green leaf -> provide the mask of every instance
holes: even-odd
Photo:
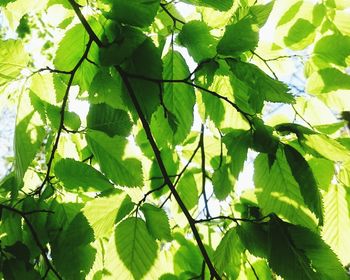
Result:
[[[167,148],[163,148],[161,151],[161,157],[164,164],[166,168],[168,175],[170,175],[173,182],[173,176],[177,174],[177,172],[179,165],[177,154],[173,153],[172,149]],[[156,189],[162,185],[164,180],[163,181],[163,176],[158,164],[158,162],[153,157],[153,161],[150,170],[150,178],[153,178],[151,182],[151,189]],[[168,190],[167,187],[166,187],[161,190],[155,193],[154,194],[154,195],[159,196],[164,193]]]
[[[76,65],[82,56],[84,52],[87,43],[89,39],[89,37],[85,29],[82,24],[77,24],[68,30],[63,38],[59,44],[54,61],[54,65],[56,69],[71,71]],[[66,51],[69,50],[69,52]]]
[[[162,62],[159,50],[155,46],[151,40],[152,39],[147,38],[134,52],[132,56],[128,59],[124,65],[126,72],[158,80],[162,80]],[[147,119],[150,120],[152,114],[156,111],[157,107],[160,103],[160,86],[156,83],[142,79],[133,79],[131,84],[137,99]]]
[[[225,32],[222,38],[219,42],[217,46],[217,52],[222,55],[236,57],[240,56],[243,52],[255,49],[258,42],[259,36],[258,31],[258,26],[255,22],[251,17],[246,17],[231,25],[226,26]]]
[[[117,194],[106,197],[99,197],[87,202],[82,211],[84,215],[87,219],[94,232],[95,239],[104,238],[102,237],[108,238],[112,233],[117,215],[121,212],[123,203],[130,200],[129,196],[119,191]]]
[[[295,149],[289,145],[284,145],[284,152],[294,178],[297,182],[300,188],[301,195],[302,195],[305,203],[316,216],[319,220],[319,224],[323,226],[323,215],[322,198],[317,185],[316,180],[309,165],[302,155]]]
[[[146,221],[146,225],[149,232],[156,239],[169,241],[172,239],[170,229],[168,217],[165,211],[161,208],[159,208],[151,204],[146,203],[140,208],[143,213],[144,213]]]
[[[192,172],[185,172],[184,174],[179,181],[176,188],[180,197],[184,203],[187,209],[190,210],[194,208],[197,204],[198,202],[199,192],[198,194],[197,184]]]
[[[325,221],[324,226],[322,231],[322,235],[324,239],[330,246],[338,256],[344,265],[348,264],[350,261],[349,251],[350,249],[350,241],[348,237],[348,233],[350,230],[350,224],[349,211],[348,204],[346,198],[346,189],[341,185],[332,185],[329,190],[324,196],[325,214]]]
[[[74,68],[82,57],[86,48],[89,38],[89,36],[82,24],[77,24],[70,29],[66,32],[64,37],[60,42],[53,61],[55,68],[61,70],[70,71],[74,69]],[[92,80],[96,73],[98,68],[93,64],[85,60],[84,60],[80,66],[77,70],[74,76],[73,85],[79,85],[81,91],[88,90],[92,81]],[[98,50],[97,46],[93,44],[89,52],[88,57],[92,61],[96,62],[98,55]],[[101,32],[101,26],[94,19],[88,22],[92,28],[97,35]]]
[[[196,100],[193,88],[180,83],[166,83],[164,86],[164,94],[163,101],[166,108],[168,110],[175,116],[176,120],[174,140],[173,143],[176,144],[184,140],[190,131],[193,123],[193,110]],[[190,73],[186,62],[180,53],[176,51],[170,52],[164,57],[164,65],[163,78],[168,80],[183,79],[189,76]],[[169,119],[171,116],[167,115]]]
[[[29,166],[38,152],[43,140],[45,136],[45,131],[38,115],[30,104],[29,95],[24,94],[20,98],[18,102],[19,106],[17,110],[16,123],[15,133],[14,140],[15,162],[16,179],[19,184],[21,184],[24,175]]]
[[[52,244],[52,257],[54,265],[65,279],[77,279],[81,280],[85,279],[92,266],[96,256],[96,250],[89,244],[94,240],[93,235],[93,231],[84,215],[80,211],[73,219],[66,228],[59,236],[58,240]],[[67,254],[67,248],[69,248],[69,254]]]
[[[145,41],[146,37],[141,31],[135,28],[128,26],[123,26],[119,35],[116,39],[116,41],[104,48],[101,48],[99,52],[99,60],[102,66],[108,66],[119,65],[132,55],[135,50]]]
[[[295,245],[297,247],[304,251],[305,255],[311,260],[312,267],[316,270],[319,275],[319,279],[348,279],[348,276],[345,271],[334,252],[330,248],[320,237],[318,234],[300,226],[291,225],[287,228],[292,238],[292,241]]]
[[[131,2],[126,1],[122,0],[111,0],[112,6],[112,10],[108,13],[108,17],[112,18],[118,21],[118,22],[140,27],[147,27],[153,22],[154,18],[157,13],[159,7],[160,1],[158,0],[135,0]]]
[[[249,252],[257,257],[266,258],[268,257],[269,248],[268,237],[268,233],[265,228],[261,224],[251,223],[242,223],[241,226],[237,227],[237,232],[239,236],[242,243]]]
[[[323,93],[327,93],[333,91],[340,90],[338,89],[349,90],[350,88],[350,77],[348,74],[344,73],[339,70],[335,68],[325,68],[320,70],[311,76],[308,80],[307,87],[310,93],[317,94]]]
[[[265,5],[255,5],[250,8],[250,12],[253,16],[255,21],[258,25],[260,27],[264,26],[269,17],[270,14],[274,5],[275,1],[272,1]]]
[[[302,50],[304,49],[312,43],[313,43],[316,35],[315,31],[316,27],[310,22],[304,19],[298,19],[290,29],[289,28],[288,34],[284,39],[284,43],[290,48],[294,50]]]
[[[313,158],[309,160],[308,159],[308,163],[311,168],[315,178],[319,187],[325,190],[327,190],[330,185],[334,175],[334,164],[332,161],[322,158]]]
[[[190,275],[191,276],[200,275],[203,258],[200,252],[199,248],[190,241],[181,236],[181,240],[178,235],[174,235],[175,238],[181,246],[179,248],[176,252],[174,256],[174,271],[176,275],[180,275],[183,271],[186,276],[182,278],[188,279]]]
[[[104,103],[99,104],[91,104],[87,118],[87,126],[92,129],[97,130],[104,132],[111,137],[116,135],[125,136],[125,137],[129,135],[132,127],[132,123],[128,114],[125,110],[115,109]]]
[[[243,252],[243,247],[240,241],[239,237],[237,233],[237,228],[230,228],[225,234],[223,238],[216,249],[213,256],[213,262],[219,274],[223,274],[227,269],[234,269],[237,277],[239,274],[242,257],[240,256]]]
[[[279,141],[277,137],[273,135],[273,131],[271,127],[265,125],[262,120],[258,119],[259,118],[254,118],[253,121],[255,129],[253,133],[253,137],[252,146],[253,149],[259,152],[268,153],[271,155],[275,154],[278,147],[278,145]]]
[[[200,62],[214,57],[216,54],[216,45],[217,43],[213,36],[210,33],[209,27],[204,22],[200,21],[190,21],[183,26],[181,31],[178,36],[178,38],[181,44],[188,49],[189,54],[191,55],[196,62]]]
[[[229,10],[232,6],[233,4],[233,0],[223,0],[219,1],[213,0],[184,0],[183,2],[189,3],[190,4],[197,5],[201,6],[208,7],[221,11],[225,11]]]
[[[5,259],[2,264],[3,268],[3,273],[4,279],[12,280],[21,279],[32,280],[41,279],[39,272],[37,272],[32,264],[28,262],[24,262],[17,259]]]
[[[102,132],[96,131],[89,131],[87,134],[88,145],[99,164],[102,172],[106,174],[110,180],[119,185],[129,187],[143,186],[143,175],[141,163],[140,161],[134,158],[129,158],[123,159],[122,156],[127,140],[117,135],[112,138]]]
[[[231,59],[226,59],[226,61],[230,67],[231,70],[234,75],[243,82],[247,84],[252,90],[258,92],[258,96],[262,96],[266,101],[288,103],[294,103],[294,99],[292,95],[288,92],[289,90],[286,84],[283,83],[270,77],[264,72],[255,65]]]
[[[50,121],[52,128],[57,130],[60,128],[62,116],[61,107],[53,105],[39,98],[36,93],[30,93],[31,103],[35,110],[41,114],[41,119],[46,123],[46,118]],[[65,111],[64,114],[64,125],[68,128],[74,130],[78,130],[81,125],[81,121],[79,115],[73,112]],[[46,93],[47,89],[42,90]]]
[[[1,242],[2,246],[12,245],[19,241],[22,241],[23,232],[20,230],[22,221],[21,222],[21,218],[18,214],[2,208],[1,213],[1,228],[0,226]]]
[[[280,19],[278,23],[277,22],[277,26],[280,26],[285,24],[291,21],[296,15],[300,9],[303,3],[303,1],[297,1],[291,6],[290,7]]]
[[[131,272],[135,279],[141,279],[151,268],[157,256],[158,245],[148,231],[145,222],[138,218],[128,218],[122,222],[116,227],[115,234],[115,241],[118,254],[126,267]]]
[[[206,62],[201,69],[202,69],[203,73],[202,75],[207,75],[207,77],[203,77],[199,83],[203,83],[203,86],[208,89],[224,96],[230,100],[237,97],[233,95],[233,87],[230,80],[229,73],[226,68],[217,68],[220,66],[210,63],[212,65],[210,66]],[[216,126],[220,127],[221,123],[225,117],[225,107],[222,100],[212,95],[202,91],[199,97],[199,103],[201,101],[205,105],[200,107],[200,113],[203,121],[208,117],[214,122]],[[209,70],[209,73],[205,73],[204,70]],[[238,106],[241,105],[235,100]],[[205,65],[210,67],[205,68],[204,67]]]
[[[289,220],[290,222],[302,225],[313,229],[316,228],[315,219],[309,209],[305,205],[297,183],[293,176],[283,151],[279,149],[277,150],[276,159],[270,168],[268,155],[260,154],[256,159],[254,163],[255,172],[254,175],[254,181],[256,189],[256,195],[258,200],[258,204],[264,214],[274,213]]]
[[[224,164],[226,165],[223,165],[218,169],[214,171],[212,179],[215,197],[220,200],[224,200],[233,190],[236,180],[232,173],[231,172],[228,164]]]
[[[126,101],[128,97],[121,78],[118,76],[113,76],[106,71],[101,70],[95,75],[92,81],[91,85],[89,89],[89,101],[93,104],[98,104],[105,103],[114,108],[124,110],[128,108],[126,105],[127,103]]]
[[[304,279],[333,279],[333,277],[337,279],[347,279],[345,272],[334,253],[319,236],[319,235],[304,227],[286,223],[281,220],[273,214],[268,224],[269,239],[267,243],[269,244],[269,254],[268,258],[271,268],[280,275],[287,279],[291,278]],[[280,248],[283,248],[283,255],[280,254]]]
[[[248,149],[250,145],[251,139],[251,135],[249,131],[239,130],[234,130],[226,134],[222,139],[227,149],[227,153],[231,158],[231,163],[230,170],[237,181],[239,174],[243,169],[244,163],[247,158]]]
[[[55,164],[55,174],[59,180],[63,182],[65,188],[72,191],[78,191],[82,189],[84,191],[92,191],[96,192],[111,189],[113,188],[113,186],[106,177],[94,168],[89,165],[82,162],[76,161],[73,159],[62,159]]]
[[[13,80],[17,79],[22,69],[26,68],[29,61],[29,57],[24,48],[20,40],[8,40],[4,41],[0,40],[0,85],[2,85]]]
[[[323,157],[329,159],[333,161],[345,162],[350,160],[350,154],[349,150],[334,139],[330,138],[325,135],[317,134],[310,134],[308,135],[304,135],[305,139],[303,142],[307,147],[316,152]]]
[[[268,260],[269,260],[269,264],[274,271],[286,279],[293,279],[310,280],[319,279],[317,273],[312,269],[310,261],[305,254],[304,248],[300,247],[296,247],[294,243],[291,238],[286,225],[282,221],[277,218],[272,218],[269,223],[269,234],[270,252]],[[283,254],[281,257],[281,248],[283,248]]]
[[[17,0],[4,0],[0,2],[0,6],[4,6],[4,7],[8,4],[12,2],[15,2]]]
[[[342,66],[347,67],[346,59],[350,54],[350,37],[342,35],[339,33],[336,34],[330,35],[322,37],[315,45],[314,50],[314,54],[320,56],[325,62],[332,63]]]

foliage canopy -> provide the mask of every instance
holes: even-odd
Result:
[[[28,279],[276,279],[349,279],[345,268],[350,262],[350,140],[349,136],[350,106],[350,30],[349,0],[302,1],[202,0],[91,0],[8,0],[0,2],[3,23],[0,41],[0,95],[3,106],[16,105],[14,154],[9,171],[0,181],[0,276],[7,280]],[[267,26],[275,36],[269,41],[260,36]],[[253,181],[243,180],[249,169],[253,171]],[[89,108],[85,115],[76,108]],[[184,7],[192,12],[184,14]]]

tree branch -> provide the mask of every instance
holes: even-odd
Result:
[[[94,32],[91,27],[82,13],[80,9],[81,6],[78,4],[73,0],[68,0],[72,7],[79,19],[82,24],[89,35],[91,40],[95,42],[98,46],[99,47],[103,47],[103,44],[98,37]]]
[[[211,261],[202,241],[198,231],[195,225],[195,221],[192,217],[181,198],[177,192],[168,174],[165,166],[161,157],[160,151],[154,139],[149,125],[138,101],[135,94],[127,75],[119,66],[114,66],[119,73],[122,79],[134,106],[137,112],[142,124],[150,144],[154,153],[165,182],[168,186],[171,192],[188,221],[193,234],[199,248],[212,276],[216,279],[221,279]]]

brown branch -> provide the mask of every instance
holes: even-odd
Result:
[[[94,32],[91,27],[82,13],[80,9],[81,6],[78,4],[73,0],[68,0],[72,7],[79,19],[82,24],[89,35],[91,40],[95,42],[98,46],[99,47],[103,47],[103,44],[98,37]]]
[[[127,75],[119,66],[115,66],[121,77],[140,119],[150,144],[154,153],[165,182],[168,186],[171,192],[188,221],[193,234],[199,248],[212,276],[216,279],[221,279],[209,257],[198,231],[195,225],[195,221],[189,212],[181,198],[175,188],[167,172],[166,168],[162,159],[160,151],[154,139],[149,125],[138,101],[135,94]]]
[[[2,208],[14,213],[15,213],[23,218],[29,229],[36,244],[39,249],[44,260],[49,270],[51,270],[56,276],[59,280],[63,280],[63,279],[54,267],[50,260],[49,259],[46,253],[46,248],[41,244],[40,239],[29,219],[26,215],[30,212],[23,212],[15,208],[2,204],[0,204],[0,208]]]
[[[253,115],[246,112],[241,109],[232,101],[225,96],[223,96],[214,91],[210,90],[206,88],[196,84],[189,80],[189,76],[183,79],[157,79],[141,75],[139,75],[127,72],[124,72],[128,77],[148,81],[155,83],[183,83],[195,88],[196,88],[210,94],[220,99],[221,99],[231,105],[235,110],[243,115],[243,116],[248,122],[251,126],[251,118]]]

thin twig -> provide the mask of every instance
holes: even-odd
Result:
[[[201,219],[195,220],[195,223],[212,222],[210,221],[219,220],[230,220],[234,222],[238,222],[239,221],[244,222],[248,222],[255,223],[260,222],[270,216],[265,216],[258,219],[254,219],[238,218],[227,216],[220,215],[222,216],[210,217],[212,218]]]
[[[202,191],[205,209],[206,211],[206,218],[210,218],[210,214],[208,205],[208,201],[206,193],[206,187],[205,189],[206,183],[206,174],[205,155],[204,136],[204,124],[202,124],[201,127],[200,141],[201,157],[201,163],[202,181]]]

